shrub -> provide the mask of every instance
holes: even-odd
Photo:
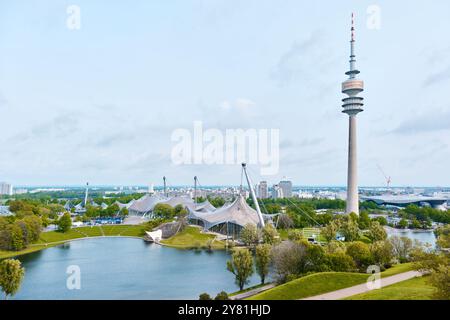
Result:
[[[355,241],[355,242],[350,243],[347,245],[346,252],[353,260],[356,265],[359,269],[359,270],[364,272],[367,266],[369,266],[372,262],[372,257],[368,245],[364,243],[359,241]]]

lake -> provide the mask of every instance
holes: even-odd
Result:
[[[413,240],[417,240],[424,244],[428,243],[433,247],[435,247],[436,243],[436,238],[434,232],[430,230],[418,230],[402,229],[398,229],[387,227],[386,226],[386,231],[388,235],[388,236],[392,236],[407,237]]]
[[[199,294],[206,292],[214,297],[217,293],[223,290],[229,293],[239,290],[234,281],[234,275],[226,270],[226,262],[231,257],[226,251],[216,251],[209,253],[204,251],[198,252],[191,250],[180,250],[147,243],[140,239],[126,238],[97,238],[70,242],[66,244],[18,257],[21,261],[26,270],[25,277],[20,290],[13,299],[118,299],[122,300],[131,299],[198,299]],[[68,290],[66,283],[70,274],[66,273],[68,267],[73,265],[79,266],[80,270],[81,289]],[[259,277],[254,273],[249,285],[255,285],[259,283]]]

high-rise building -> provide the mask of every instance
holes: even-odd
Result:
[[[263,199],[265,199],[269,197],[268,192],[268,186],[267,181],[261,181],[258,186],[257,190],[258,196],[258,198]]]
[[[350,78],[342,83],[342,92],[348,96],[342,100],[343,102],[343,113],[346,113],[349,117],[349,134],[348,157],[347,195],[346,213],[354,212],[359,215],[358,179],[357,174],[357,114],[363,111],[363,97],[356,96],[364,90],[364,82],[356,77],[360,72],[360,71],[356,69],[355,42],[355,34],[354,13],[352,15],[350,50],[350,70],[346,74]]]
[[[10,183],[4,182],[0,182],[0,195],[12,195],[13,193],[13,187]]]
[[[283,198],[283,191],[278,184],[274,184],[276,185],[273,185],[271,195],[272,198],[275,199]]]
[[[292,181],[290,181],[285,178],[284,178],[279,182],[279,186],[282,190],[282,193],[284,198],[291,198],[292,196]]]

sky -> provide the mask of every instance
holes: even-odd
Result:
[[[257,164],[249,167],[254,181],[263,179],[273,183],[285,176],[296,185],[346,185],[348,116],[341,112],[341,84],[348,69],[351,11],[356,14],[356,57],[361,79],[365,80],[365,110],[358,115],[358,154],[359,184],[363,186],[380,186],[386,183],[380,168],[391,178],[393,186],[449,186],[450,125],[450,43],[448,39],[450,2],[446,0],[425,1],[173,0],[162,1],[60,0],[33,0],[12,1],[0,0],[0,180],[19,185],[80,185],[88,181],[93,185],[160,185],[164,174],[170,185],[191,184],[195,174],[202,185],[239,185],[241,177],[240,165],[174,164],[170,154],[174,146],[171,136],[176,129],[192,130],[194,121],[201,121],[205,129],[279,129],[280,156],[278,173],[263,177]],[[73,12],[67,9],[74,4],[80,11],[74,27]]]

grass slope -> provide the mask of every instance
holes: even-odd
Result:
[[[144,235],[145,227],[144,225],[108,225],[106,226],[91,226],[74,228],[65,233],[54,231],[41,233],[39,241],[35,244],[33,244],[23,250],[17,251],[0,251],[0,259],[8,258],[17,256],[37,251],[57,245],[71,240],[92,237],[108,236],[122,236],[141,237]]]
[[[161,243],[168,246],[185,249],[200,248],[206,248],[209,241],[213,240],[212,245],[213,249],[224,249],[225,247],[224,242],[215,240],[215,236],[214,235],[202,233],[200,229],[192,226],[188,226],[182,231],[178,233],[174,236],[170,238],[165,240],[161,240]]]
[[[344,300],[431,300],[435,290],[432,286],[427,283],[426,277],[419,277],[397,283],[380,289],[350,297]]]
[[[366,281],[369,276],[368,274],[339,272],[325,272],[323,273],[318,273],[303,277],[286,283],[249,298],[253,300],[291,300],[300,299],[333,291],[342,289],[363,283]],[[393,266],[393,267],[381,273],[381,277],[386,277],[412,270],[412,263],[406,263]]]
[[[249,298],[249,300],[294,300],[299,299],[345,288],[363,283],[367,280],[368,276],[369,275],[356,273],[336,272],[326,272],[322,273],[318,273],[309,275],[286,283]]]

